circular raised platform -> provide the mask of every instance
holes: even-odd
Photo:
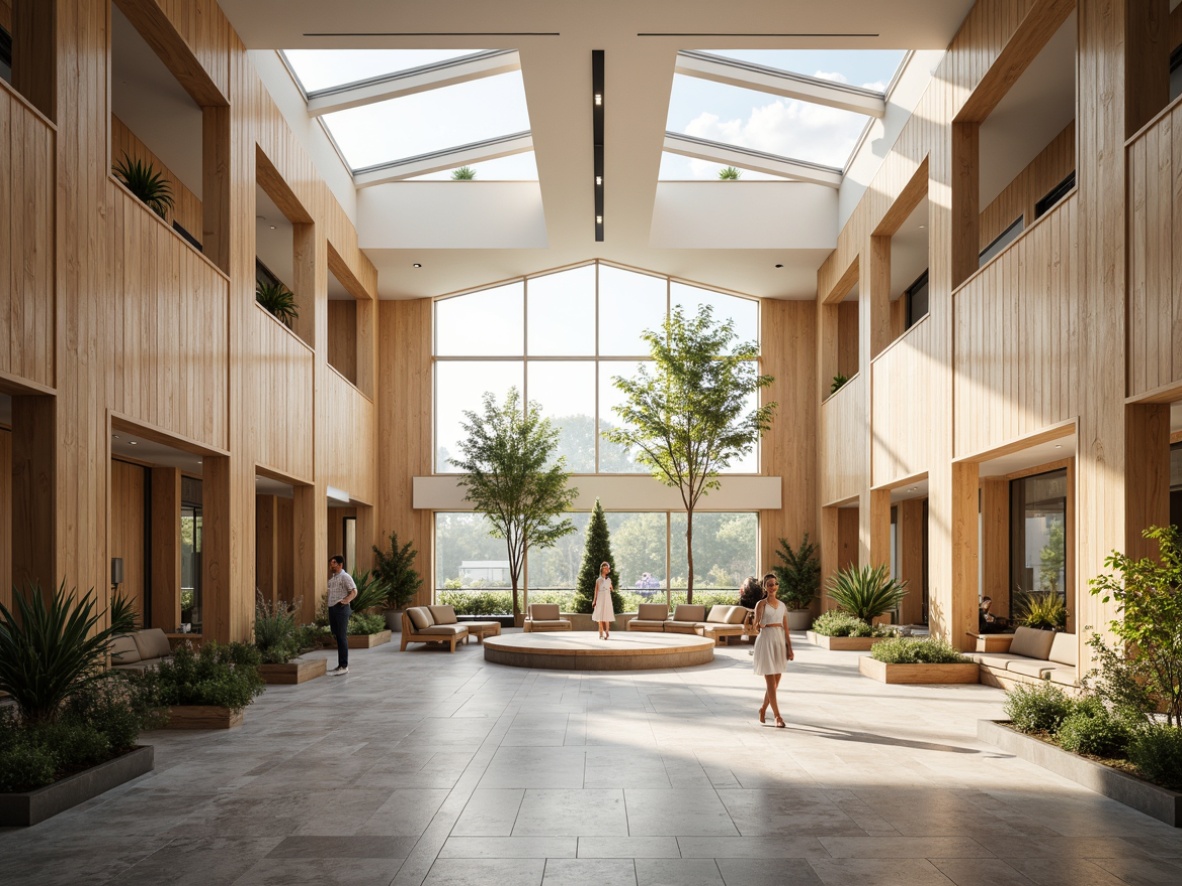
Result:
[[[596,633],[578,631],[513,634],[489,638],[484,641],[484,654],[486,661],[517,667],[574,670],[642,670],[687,667],[710,663],[714,657],[715,641],[695,635],[615,631],[609,640],[601,640]]]

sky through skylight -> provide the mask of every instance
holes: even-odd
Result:
[[[477,53],[482,50],[444,50],[417,49],[413,50],[287,50],[283,52],[307,94],[395,73]]]

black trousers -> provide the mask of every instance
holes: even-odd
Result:
[[[331,632],[337,643],[338,657],[338,667],[348,667],[348,624],[351,614],[351,607],[347,604],[337,604],[329,607],[329,622]]]

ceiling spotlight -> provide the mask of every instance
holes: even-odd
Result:
[[[412,268],[418,269],[422,268],[422,264],[417,262],[416,262],[412,264]]]
[[[597,186],[602,186],[603,182],[603,177],[599,175],[598,174],[595,178],[595,182]]]
[[[276,230],[276,226],[274,225],[270,225],[269,227],[272,231]]]
[[[1061,444],[1055,444],[1054,448],[1058,449],[1062,448]]]
[[[129,445],[138,445],[137,441],[129,441]]]
[[[777,269],[781,269],[785,266],[781,263],[777,263],[773,266]]]
[[[594,101],[595,105],[600,106],[603,104],[603,95],[597,92],[594,96]]]
[[[602,224],[603,222],[603,216],[597,214],[596,219],[596,223],[598,224]]]

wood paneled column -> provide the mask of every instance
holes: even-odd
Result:
[[[266,602],[274,604],[279,598],[278,589],[278,561],[279,551],[278,528],[278,500],[276,496],[261,494],[255,496],[255,580],[256,590]]]
[[[951,594],[943,597],[938,606],[934,599],[930,606],[929,617],[933,635],[939,633],[951,642],[954,647],[963,650],[971,649],[968,633],[977,631],[979,606],[978,593],[979,572],[978,513],[979,466],[975,463],[958,462],[952,464],[951,505],[952,524],[951,529]]]
[[[984,478],[980,483],[981,551],[981,594],[992,598],[991,612],[996,615],[1008,616],[1012,614],[1010,567],[1010,520],[1009,481],[1003,478]]]
[[[43,593],[52,592],[61,580],[57,558],[57,483],[56,456],[58,449],[58,436],[55,398],[47,396],[13,396],[12,400],[11,541],[12,584],[22,591],[29,582],[38,582]]]
[[[151,510],[150,519],[151,565],[150,589],[152,620],[151,626],[174,632],[180,624],[181,555],[180,523],[182,500],[182,477],[180,469],[169,467],[157,467],[151,469]]]
[[[923,613],[924,531],[924,499],[909,499],[899,502],[896,508],[896,533],[898,549],[898,577],[908,583],[908,593],[900,605],[900,617],[903,624],[922,624]]]
[[[328,574],[328,511],[326,486],[319,483],[295,487],[293,509],[294,550],[292,598],[302,600],[299,618],[304,621],[312,621],[321,598],[326,594]]]
[[[1157,543],[1142,537],[1143,530],[1151,526],[1164,526],[1170,523],[1170,406],[1166,404],[1139,404],[1125,407],[1125,433],[1127,460],[1126,483],[1126,541],[1125,554],[1137,558],[1157,555]],[[1086,593],[1086,586],[1081,588],[1081,595]]]

